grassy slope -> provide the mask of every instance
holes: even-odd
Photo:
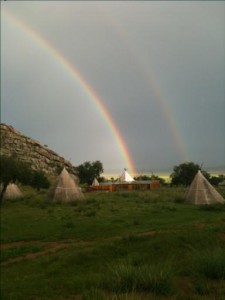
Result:
[[[44,242],[55,241],[59,243],[68,243],[69,247],[28,260],[24,260],[1,267],[2,271],[1,277],[2,299],[182,299],[225,299],[225,284],[225,211],[224,206],[214,206],[207,209],[200,207],[181,203],[184,193],[184,189],[175,189],[167,188],[156,191],[133,193],[116,193],[86,194],[86,202],[80,203],[51,205],[44,202],[44,194],[30,196],[23,200],[4,203],[2,208],[1,237],[3,244],[19,241],[31,241],[29,245],[23,246],[15,246],[10,249],[2,249],[2,261],[29,253],[43,251]],[[40,246],[36,241],[41,241]]]

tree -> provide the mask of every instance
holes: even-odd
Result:
[[[135,177],[134,176],[134,180],[139,181],[151,180],[151,177],[147,175],[140,175]]]
[[[159,181],[161,185],[166,185],[166,183],[165,179],[153,174],[151,177],[151,180]]]
[[[15,158],[11,157],[1,156],[0,163],[1,172],[0,173],[0,180],[2,184],[3,182],[3,187],[1,191],[0,197],[0,201],[2,204],[2,200],[5,192],[9,183],[14,182],[17,180],[23,183],[28,184],[30,183],[31,179],[31,173],[28,164],[18,161]]]
[[[93,162],[92,163],[88,161],[76,167],[80,181],[80,183],[85,183],[89,185],[93,182],[94,178],[97,178],[99,181],[100,175],[104,172],[103,168],[103,164],[98,160]]]
[[[146,181],[150,180],[154,181],[158,181],[163,185],[165,184],[165,180],[164,179],[159,177],[159,176],[152,174],[151,176],[145,175],[141,175],[134,177],[134,180],[139,181]]]
[[[45,188],[45,189],[49,188],[50,184],[49,181],[46,176],[42,171],[35,171],[33,175],[32,182],[31,180],[31,185],[38,190],[42,189],[40,188]]]
[[[189,163],[184,163],[177,166],[174,166],[173,171],[173,172],[170,176],[172,180],[171,183],[173,185],[183,185],[187,186],[190,185],[193,179],[196,174],[201,168],[199,165],[192,162],[187,162]],[[208,180],[210,176],[207,172],[203,171],[202,172],[203,174]]]
[[[222,173],[221,175],[215,176],[213,176],[209,178],[209,182],[213,185],[218,186],[219,183],[225,180],[225,177]]]
[[[9,183],[13,183],[17,181],[21,183],[26,185],[30,185],[37,188],[43,187],[47,187],[47,182],[49,187],[49,183],[47,179],[44,174],[40,175],[40,172],[39,172],[32,170],[30,164],[20,161],[16,158],[14,157],[0,156],[0,181],[3,185],[3,187],[0,194],[0,203],[2,203],[3,197]],[[38,183],[36,183],[36,181],[39,176]]]

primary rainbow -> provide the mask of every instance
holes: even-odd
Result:
[[[55,48],[54,48],[37,32],[22,21],[10,13],[4,10],[5,15],[13,21],[18,27],[22,29],[22,31],[26,33],[37,43],[43,47],[54,57],[56,61],[63,65],[63,66],[73,77],[80,85],[83,90],[85,91],[89,98],[96,106],[101,115],[110,129],[115,140],[117,144],[121,154],[130,172],[134,175],[135,171],[134,163],[132,159],[131,155],[128,150],[126,143],[115,123],[104,105],[101,99],[99,98],[94,90],[73,65]]]

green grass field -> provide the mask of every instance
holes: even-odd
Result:
[[[185,189],[179,188],[172,188],[168,187],[153,191],[139,192],[95,193],[85,194],[85,201],[66,204],[50,204],[45,201],[46,196],[44,190],[38,194],[30,189],[24,199],[7,201],[1,206],[1,299],[5,300],[28,299],[49,299],[62,300],[66,299],[91,300],[111,299],[115,300],[158,299],[186,299],[219,300],[225,299],[225,205],[197,206],[184,204]],[[220,193],[225,197],[225,189],[219,189]]]

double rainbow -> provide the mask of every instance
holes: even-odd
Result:
[[[55,61],[62,65],[65,70],[72,76],[86,94],[91,102],[92,101],[100,114],[102,116],[111,132],[120,152],[126,166],[132,174],[136,173],[133,160],[131,154],[128,150],[125,140],[102,101],[95,91],[76,68],[71,63],[66,57],[49,43],[45,38],[23,21],[14,15],[5,10],[4,9],[4,14],[19,28],[25,33],[37,44],[41,46],[53,57]],[[167,123],[171,133],[171,136],[176,146],[178,159],[179,158],[181,162],[187,160],[187,156],[181,136],[182,136],[179,131],[179,127],[175,120],[167,103],[164,99],[160,90],[150,71],[146,68],[141,55],[138,55],[139,51],[138,47],[130,42],[126,32],[120,25],[111,20],[108,15],[107,19],[114,29],[126,44],[131,56],[135,57],[137,62],[145,76],[147,82],[153,95],[154,100],[157,101],[159,108]]]

